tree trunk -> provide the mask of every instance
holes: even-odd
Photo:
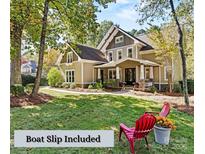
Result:
[[[11,47],[13,48],[14,52],[15,53],[11,54],[11,64],[10,68],[11,66],[10,83],[11,85],[16,84],[20,84],[22,83],[21,74],[21,39],[23,30],[23,26],[18,24],[14,22],[13,23],[13,29],[11,33]]]
[[[41,32],[40,47],[39,56],[38,65],[36,77],[34,87],[32,92],[32,96],[36,96],[38,92],[40,84],[41,77],[43,65],[44,52],[45,46],[46,31],[47,23],[48,10],[49,8],[48,9],[49,0],[45,0],[44,5],[44,9],[42,21],[42,28]]]
[[[185,102],[188,107],[189,105],[188,91],[187,84],[186,68],[186,58],[184,53],[183,42],[183,33],[179,23],[178,20],[175,10],[173,2],[173,0],[170,0],[170,3],[173,16],[178,29],[179,40],[178,44],[179,42],[179,50],[181,57],[182,63],[183,79],[183,90]]]

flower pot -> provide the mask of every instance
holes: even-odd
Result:
[[[160,144],[167,145],[169,144],[170,136],[171,128],[167,128],[159,127],[155,125],[154,128],[155,141]]]

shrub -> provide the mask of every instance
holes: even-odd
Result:
[[[116,80],[106,80],[108,81],[104,82],[103,86],[106,88],[117,88],[118,87],[117,82]]]
[[[56,87],[61,88],[62,88],[62,82],[58,82],[57,84],[56,82]]]
[[[14,84],[16,85],[11,85],[10,88],[10,93],[14,96],[19,96],[25,94],[24,89],[24,87],[20,84]]]
[[[57,86],[58,84],[63,82],[63,79],[60,72],[57,68],[53,67],[49,70],[47,77],[48,81],[48,84],[53,87]]]
[[[75,89],[76,88],[76,84],[75,83],[71,83],[70,86],[71,89]]]
[[[64,88],[70,88],[70,83],[64,82],[62,84],[63,89]]]
[[[190,94],[194,94],[194,80],[189,79],[187,80],[188,88],[188,93]]]
[[[194,94],[194,80],[190,79],[187,80],[188,93],[190,94]],[[181,88],[183,91],[183,81],[179,81],[180,86],[181,84]]]
[[[47,78],[43,77],[42,77],[40,82],[40,86],[48,86],[48,82]]]
[[[175,83],[173,87],[173,92],[178,93],[182,93],[181,85],[176,83]]]
[[[36,82],[35,81],[35,76],[30,75],[26,75],[22,74],[21,77],[22,75],[22,85],[25,86],[28,84]],[[40,86],[47,86],[48,84],[48,80],[44,77],[42,77],[40,82]]]
[[[95,88],[98,89],[102,89],[103,87],[103,86],[101,82],[98,82],[95,84]]]
[[[153,85],[152,85],[149,90],[152,94],[153,93],[157,92],[157,88]]]
[[[33,90],[34,84],[32,83],[28,84],[25,86],[25,91],[27,94],[31,94],[32,92],[32,88]]]
[[[88,87],[88,89],[94,89],[94,87],[91,83]]]
[[[23,74],[21,75],[22,79],[22,85],[25,86],[28,84],[36,82],[35,81],[35,76],[29,75],[25,75]]]

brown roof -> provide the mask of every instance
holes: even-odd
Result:
[[[104,62],[108,62],[107,59],[106,59],[104,54],[99,50],[95,48],[84,45],[82,45],[78,44],[73,46],[71,45],[72,47],[76,52],[80,58],[89,60],[98,61]]]

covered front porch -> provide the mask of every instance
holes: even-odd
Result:
[[[110,80],[114,80],[117,82],[117,86],[123,85],[121,84],[128,86],[130,85],[141,84],[142,87],[151,86],[155,82],[160,83],[161,81],[161,66],[158,64],[154,62],[146,60],[127,58],[128,59],[124,59],[114,62],[114,61],[104,64],[95,66],[96,77],[96,81],[100,81],[100,82],[104,83]],[[159,87],[160,89],[160,85],[159,83]]]

